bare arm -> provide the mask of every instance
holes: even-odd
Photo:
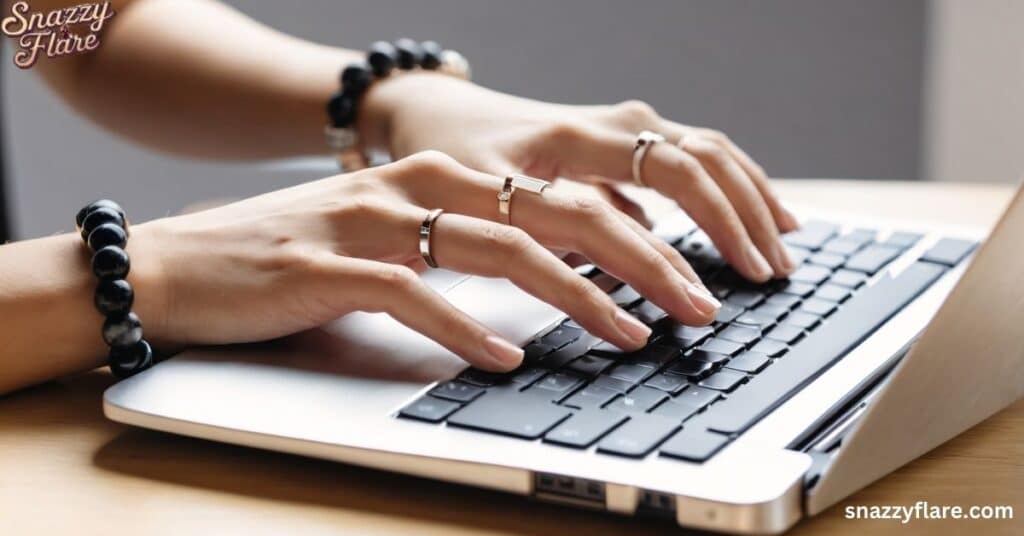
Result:
[[[106,24],[99,49],[79,56],[40,60],[37,67],[51,86],[76,109],[113,132],[158,150],[206,158],[269,158],[326,152],[322,136],[327,98],[338,88],[338,73],[343,65],[361,57],[361,53],[316,44],[289,36],[261,24],[227,6],[211,0],[121,0],[114,3],[117,14]],[[79,3],[74,0],[36,0],[30,4],[35,11]]]

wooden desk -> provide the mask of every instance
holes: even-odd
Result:
[[[93,372],[0,398],[0,534],[308,534],[312,533],[463,534],[500,533],[555,534],[679,534],[676,526],[666,522],[633,519],[543,504],[519,497],[304,458],[225,445],[125,427],[105,420],[101,412],[101,393],[112,381],[106,373]],[[821,516],[798,526],[792,534],[929,533],[1024,533],[1024,400],[846,500]],[[779,181],[784,197],[794,203],[987,225],[996,218],[1012,190],[1005,186],[965,186],[948,184]],[[905,526],[896,521],[850,521],[843,518],[844,505],[911,505],[919,500],[948,505],[1012,505],[1016,521],[913,521]]]

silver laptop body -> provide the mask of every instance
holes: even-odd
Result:
[[[271,343],[191,350],[106,390],[103,409],[111,420],[166,432],[344,462],[630,515],[672,516],[681,526],[729,532],[774,533],[785,531],[805,515],[813,515],[1001,409],[1024,394],[1024,339],[1010,328],[1024,319],[1024,288],[1018,282],[1024,263],[1018,240],[1024,230],[1024,200],[1019,193],[983,247],[952,268],[856,347],[702,464],[651,454],[639,460],[476,431],[396,417],[401,409],[431,389],[436,381],[454,378],[466,365],[442,348],[383,315],[355,313],[313,331]],[[434,270],[423,277],[451,301],[514,341],[524,344],[563,320],[564,315],[505,282]],[[880,230],[879,241],[895,230],[920,231],[926,236],[871,279],[900,275],[941,237],[982,238],[983,231],[804,211],[851,229],[866,226]],[[989,341],[983,355],[964,355],[965,348],[951,333]],[[668,236],[691,223],[679,212],[659,222],[658,232]]]

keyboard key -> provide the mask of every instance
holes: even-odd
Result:
[[[603,374],[596,378],[592,384],[587,387],[600,387],[609,389],[618,393],[626,393],[635,386],[637,382],[626,381],[618,378],[614,378]]]
[[[868,274],[874,274],[887,264],[899,256],[902,252],[901,248],[879,245],[872,245],[860,251],[848,259],[845,265],[846,269],[864,272]]]
[[[607,406],[605,409],[627,413],[642,413],[647,411],[668,398],[668,395],[663,391],[645,386],[640,386],[629,393],[620,395]]]
[[[554,373],[546,376],[535,384],[531,389],[543,389],[560,394],[566,394],[573,389],[583,383],[584,379],[577,375],[566,373]]]
[[[813,253],[809,250],[804,248],[790,246],[786,249],[788,249],[791,259],[793,260],[794,266],[798,266],[804,263]]]
[[[681,422],[699,412],[703,408],[685,403],[679,403],[673,400],[668,400],[661,404],[651,411],[651,415],[656,415],[672,419]]]
[[[765,299],[765,294],[756,291],[744,290],[737,290],[729,295],[726,299],[726,302],[745,308],[750,308],[762,303]]]
[[[812,297],[816,299],[820,299],[833,302],[840,303],[846,300],[850,296],[851,292],[850,288],[826,283],[827,284],[820,286]]]
[[[651,367],[656,369],[661,367],[681,354],[679,348],[658,344],[653,344],[625,356],[625,361],[631,364]]]
[[[735,324],[728,327],[721,332],[718,337],[734,342],[746,345],[757,341],[761,336],[761,330],[754,327],[750,327],[738,324]]]
[[[893,232],[882,244],[906,249],[911,247],[917,243],[924,235],[919,233],[907,232]]]
[[[715,322],[727,323],[732,321],[744,312],[744,308],[728,302],[723,302],[715,318]]]
[[[628,416],[611,412],[591,409],[578,412],[549,431],[544,436],[543,442],[578,448],[585,448],[589,446],[613,429],[627,420]]]
[[[854,253],[863,247],[865,243],[858,241],[845,239],[840,236],[829,241],[823,246],[822,251],[844,256],[848,256]]]
[[[549,345],[540,343],[532,343],[524,347],[524,362],[533,363],[555,350],[555,348]]]
[[[632,287],[628,285],[623,285],[623,286],[609,294],[609,295],[619,307],[627,309],[642,299],[642,296]]]
[[[680,375],[692,379],[698,379],[708,375],[713,372],[716,366],[715,363],[691,359],[684,358],[675,361],[666,368],[665,372]]]
[[[810,296],[816,289],[816,284],[811,284],[803,282],[791,281],[784,281],[780,286],[780,292],[797,296],[803,298]]]
[[[697,345],[714,335],[714,329],[709,326],[702,326],[698,327],[675,324],[669,331],[668,336],[673,338],[681,348],[687,349]]]
[[[702,429],[686,426],[677,433],[658,450],[660,455],[696,462],[703,462],[711,457],[729,442],[728,437]]]
[[[703,409],[705,407],[721,398],[721,393],[717,391],[696,386],[691,386],[678,395],[674,400],[677,403],[689,405]]]
[[[838,226],[834,224],[821,221],[811,220],[802,224],[800,229],[794,232],[789,233],[783,236],[783,240],[786,244],[811,250],[816,250],[822,247],[826,241],[835,236],[838,231]]]
[[[467,403],[484,393],[484,389],[480,387],[456,381],[449,381],[440,384],[430,390],[429,394],[433,396],[461,403]]]
[[[687,381],[683,377],[669,374],[658,374],[648,379],[643,385],[661,390],[671,394],[677,394],[689,385]]]
[[[446,400],[442,400],[428,396],[423,396],[400,410],[399,414],[403,417],[435,423],[441,421],[460,407],[460,404]]]
[[[791,346],[804,336],[804,331],[799,327],[782,324],[778,326],[769,333],[767,334],[767,338],[781,342]]]
[[[732,358],[725,366],[726,368],[752,374],[757,373],[764,369],[771,362],[768,356],[759,352],[749,351]]]
[[[921,257],[921,260],[931,262],[942,264],[948,266],[953,266],[957,264],[972,251],[977,246],[977,242],[966,240],[945,238],[940,240]]]
[[[450,416],[447,421],[449,425],[474,429],[528,439],[537,439],[570,415],[571,411],[566,408],[545,402],[535,398],[488,392],[485,396],[481,397]]]
[[[508,374],[485,371],[469,367],[459,374],[458,379],[473,385],[486,387],[504,382],[508,378]]]
[[[618,359],[628,354],[629,352],[621,349],[611,343],[606,341],[602,341],[590,349],[588,353],[596,355]]]
[[[864,228],[858,228],[841,235],[841,239],[859,242],[865,244],[867,244],[875,241],[878,231],[874,229]]]
[[[858,288],[866,282],[868,276],[860,272],[851,271],[851,270],[840,269],[833,273],[827,283],[855,289]]]
[[[713,365],[717,365],[729,359],[731,357],[723,353],[708,352],[700,349],[696,349],[683,357],[684,360],[694,360],[712,364]]]
[[[746,379],[747,375],[733,370],[724,369],[715,373],[700,381],[698,386],[710,389],[722,391],[731,391],[741,384]]]
[[[542,337],[539,341],[556,349],[561,348],[578,339],[583,330],[567,326],[563,324]]]
[[[781,293],[770,296],[767,300],[767,304],[784,307],[790,310],[796,309],[802,300],[798,295],[784,293]]]
[[[510,380],[514,383],[523,387],[530,385],[534,383],[547,373],[547,370],[539,367],[527,367],[517,370]]]
[[[797,310],[797,312],[807,313],[823,317],[827,316],[834,312],[837,307],[835,302],[814,298],[806,299]]]
[[[709,408],[707,418],[713,430],[729,434],[741,432],[765,415],[862,341],[942,275],[945,269],[935,264],[916,262],[895,277],[886,275],[876,284],[859,292],[839,311],[829,323],[820,327],[784,358],[750,380],[743,388],[736,391],[725,401]],[[689,389],[679,395],[685,396]]]
[[[633,314],[642,322],[650,326],[658,323],[668,318],[668,314],[662,309],[651,302],[644,302],[632,310]]]
[[[538,366],[552,371],[560,369],[578,357],[588,352],[591,344],[582,338],[542,358],[537,364]]]
[[[608,373],[609,376],[629,382],[635,385],[654,373],[654,369],[650,367],[623,363],[616,366]]]
[[[773,304],[767,301],[750,312],[753,314],[766,317],[775,323],[789,314],[790,310],[787,306]],[[781,294],[781,296],[796,298],[795,296]]]
[[[786,325],[795,326],[805,330],[811,330],[821,323],[821,318],[817,315],[798,311],[791,314],[786,318],[785,323]]]
[[[808,259],[808,263],[816,265],[823,266],[832,270],[842,266],[846,259],[844,256],[833,253],[820,252],[813,255]]]
[[[744,346],[740,344],[726,340],[715,338],[707,341],[697,348],[708,352],[725,354],[732,356],[737,354],[743,350]]]
[[[565,368],[569,371],[577,373],[582,376],[589,378],[596,376],[614,364],[612,359],[587,354],[576,359]]]
[[[755,344],[751,349],[751,351],[761,353],[773,358],[777,358],[782,356],[788,352],[789,348],[785,343],[778,341],[769,339],[765,339]]]
[[[579,409],[592,408],[598,408],[602,407],[617,396],[619,392],[605,387],[594,385],[588,385],[574,393],[562,402],[562,405]]]
[[[795,271],[789,277],[790,281],[806,283],[812,285],[817,286],[825,280],[831,275],[831,270],[820,266],[810,265],[803,265]]]
[[[632,457],[643,457],[654,449],[680,427],[679,423],[674,420],[655,415],[633,415],[627,422],[615,430],[598,443],[597,452]]]
[[[749,311],[738,317],[734,322],[734,325],[740,324],[757,328],[760,331],[766,330],[774,326],[776,322],[775,317],[762,314],[755,312]]]

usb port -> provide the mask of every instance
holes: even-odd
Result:
[[[535,473],[535,493],[538,498],[596,508],[605,508],[605,488],[602,482],[582,478],[546,473]]]
[[[662,517],[669,517],[674,516],[676,503],[674,495],[654,491],[642,490],[640,495],[639,508],[641,513]]]

